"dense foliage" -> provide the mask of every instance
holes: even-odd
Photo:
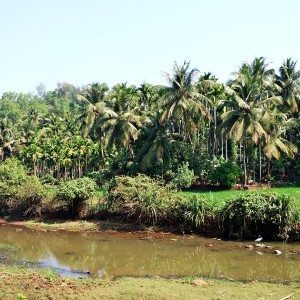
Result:
[[[223,206],[214,206],[202,196],[184,196],[180,194],[149,177],[144,175],[139,175],[134,177],[126,176],[117,176],[110,182],[106,197],[107,205],[109,211],[122,217],[128,221],[145,225],[172,226],[175,230],[183,232],[193,232],[223,236],[232,239],[249,239],[254,240],[261,234],[265,240],[288,240],[292,234],[292,238],[298,239],[299,231],[297,227],[299,223],[299,216],[293,205],[294,205],[293,199],[287,196],[283,195],[263,193],[254,193],[229,199]]]
[[[188,165],[200,185],[210,183],[210,174],[214,170],[213,159],[229,161],[240,166],[244,176],[236,177],[242,183],[247,184],[253,181],[296,181],[299,177],[299,126],[300,73],[296,67],[296,62],[290,59],[285,60],[277,72],[269,67],[264,58],[256,58],[250,63],[243,63],[226,84],[222,84],[210,73],[199,75],[198,69],[191,69],[189,63],[174,66],[173,74],[165,74],[168,84],[163,86],[144,83],[139,86],[130,86],[125,83],[118,84],[110,88],[104,83],[94,83],[87,86],[77,87],[67,83],[59,83],[55,90],[47,91],[42,84],[38,86],[36,95],[9,92],[3,94],[0,100],[0,160],[17,157],[38,177],[44,178],[44,182],[81,177],[98,171],[108,179],[116,175],[134,175],[142,173],[152,176],[159,176],[166,181],[179,180],[180,167]],[[231,185],[235,181],[233,177],[226,185]],[[178,183],[182,187],[191,185]]]
[[[193,170],[190,170],[189,165],[190,164],[186,163],[181,166],[178,169],[174,177],[171,182],[174,186],[181,189],[182,188],[187,188],[191,187],[194,182],[195,182],[196,178]]]
[[[14,159],[10,159],[0,164],[0,210],[1,214],[8,214],[17,217],[33,217],[41,215],[42,203],[45,196],[45,193],[42,185],[36,176],[28,176],[26,170],[20,162]]]
[[[86,203],[93,195],[96,185],[101,186],[108,183],[108,190],[101,207],[104,213],[150,225],[170,225],[179,230],[219,234],[231,238],[252,238],[260,234],[271,239],[279,238],[286,239],[299,224],[299,215],[293,214],[291,199],[283,196],[262,194],[240,197],[229,202],[222,208],[213,206],[201,197],[187,197],[174,191],[192,187],[213,185],[229,188],[238,183],[244,185],[259,182],[300,182],[300,157],[298,150],[300,143],[300,74],[293,59],[286,59],[278,70],[271,69],[264,58],[260,57],[249,63],[243,63],[225,85],[210,73],[199,74],[197,69],[190,68],[190,63],[174,64],[173,74],[165,74],[167,85],[153,85],[146,83],[136,86],[121,83],[110,88],[106,83],[93,83],[79,88],[67,83],[58,83],[56,90],[47,91],[42,84],[38,86],[36,95],[10,92],[4,93],[0,99],[0,211],[2,215],[25,217],[38,217],[45,212],[52,213],[60,204],[67,212],[67,217],[78,217]],[[46,196],[54,201],[44,201]]]
[[[233,186],[233,185],[237,183],[237,179],[241,176],[241,170],[239,166],[234,162],[230,161],[224,161],[219,164],[219,165],[215,167],[210,176],[211,182],[217,184],[221,185],[220,186],[229,188]]]
[[[141,223],[145,223],[149,222],[154,225],[159,222],[162,223],[169,219],[174,212],[174,209],[176,205],[176,201],[182,197],[172,194],[170,190],[161,183],[145,175],[139,175],[134,177],[124,176],[117,176],[110,182],[107,195],[107,199],[110,210],[126,217],[135,219],[138,218]]]
[[[292,207],[293,203],[291,198],[283,195],[269,194],[258,194],[248,195],[239,197],[227,203],[223,210],[224,225],[223,223],[225,236],[229,238],[254,239],[259,234],[268,239],[288,239],[290,233],[292,228],[292,224],[295,222],[295,218]]]
[[[57,189],[56,196],[57,200],[61,201],[66,204],[69,211],[69,215],[72,217],[78,217],[81,209],[84,207],[85,201],[91,197],[95,191],[96,185],[92,179],[83,177],[84,178],[80,178],[61,182]]]

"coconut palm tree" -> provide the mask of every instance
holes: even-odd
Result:
[[[154,166],[156,162],[161,159],[164,163],[166,156],[170,156],[170,151],[172,143],[179,139],[180,135],[176,133],[172,133],[168,128],[166,124],[160,122],[159,116],[156,116],[142,128],[140,144],[136,145],[138,146],[137,152],[136,161],[140,162],[142,171],[148,170]]]
[[[245,186],[248,182],[247,163],[247,147],[250,145],[249,140],[258,145],[258,142],[263,139],[268,140],[268,134],[265,127],[263,125],[262,119],[268,115],[267,112],[281,103],[281,97],[275,95],[274,86],[272,79],[273,70],[268,69],[266,64],[264,58],[257,58],[250,64],[244,63],[236,74],[236,78],[228,83],[231,89],[231,98],[232,100],[230,110],[225,112],[221,116],[222,122],[217,129],[219,133],[224,131],[226,135],[238,142],[242,142],[243,148],[243,158],[244,180]]]
[[[8,118],[2,118],[0,122],[0,160],[4,160],[6,157],[10,157],[14,155],[19,150],[19,146],[25,142],[24,138],[21,136],[17,130],[18,124],[13,125],[12,122],[10,122]]]
[[[155,105],[159,97],[159,93],[158,92],[157,87],[147,83],[142,83],[138,89],[139,97],[139,106],[142,112],[143,111],[147,111],[153,109],[154,109],[154,105]]]
[[[218,83],[217,78],[210,73],[206,73],[200,77],[196,87],[200,94],[204,95],[210,100],[206,104],[206,109],[210,111],[210,115],[213,115],[212,120],[208,120],[207,133],[207,148],[210,149],[209,145],[212,145],[212,156],[216,155],[218,151],[217,124],[218,126],[218,110],[224,102],[226,98],[225,85]],[[211,123],[213,123],[213,127],[212,131],[213,139],[211,139]],[[222,143],[222,147],[223,145],[223,139],[221,137]],[[222,148],[222,156],[223,154],[223,147]]]
[[[296,116],[299,110],[300,100],[300,86],[299,82],[300,76],[300,71],[296,69],[296,61],[293,61],[290,57],[284,61],[282,65],[279,69],[279,74],[275,76],[275,82],[280,88],[279,95],[283,98],[284,111],[290,112]]]
[[[273,115],[271,119],[268,115],[268,121],[266,125],[267,126],[268,134],[267,138],[263,142],[263,150],[268,159],[274,158],[278,160],[282,154],[289,158],[293,158],[298,151],[297,146],[292,143],[287,139],[285,137],[286,132],[291,129],[296,128],[299,130],[300,126],[300,120],[295,118],[288,118],[287,114],[276,111]]]
[[[136,108],[138,104],[139,97],[137,88],[134,86],[128,86],[126,82],[124,83],[118,84],[113,87],[112,90],[109,95],[109,106],[113,108],[114,111],[118,113],[123,112],[128,112]]]
[[[82,123],[82,127],[83,135],[86,137],[93,127],[97,118],[99,118],[103,116],[112,114],[114,112],[108,108],[104,100],[107,93],[109,89],[106,84],[93,83],[89,85],[87,89],[82,93],[77,96],[77,101],[80,103],[82,112],[80,118]]]
[[[194,129],[199,121],[200,117],[204,117],[209,118],[209,112],[206,108],[204,103],[210,100],[198,92],[194,84],[195,77],[198,72],[195,68],[190,70],[190,62],[186,62],[180,67],[176,62],[172,74],[165,73],[165,76],[170,85],[164,87],[164,93],[162,99],[162,107],[163,111],[160,120],[161,123],[168,123],[170,129],[174,134],[176,131],[186,137],[187,137],[190,130]]]
[[[136,141],[140,133],[140,129],[143,125],[148,120],[146,117],[134,114],[134,112],[126,112],[118,114],[114,112],[110,116],[102,118],[99,123],[100,133],[100,138],[103,138],[108,149],[111,150],[114,146],[117,150],[128,149],[132,150],[131,144]],[[131,152],[131,153],[133,157],[133,153]]]

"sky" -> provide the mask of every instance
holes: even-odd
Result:
[[[202,72],[211,72],[224,82],[230,78],[230,74],[244,61],[250,61],[256,56],[264,56],[276,69],[285,58],[290,57],[300,61],[300,0],[294,0],[173,0],[0,0],[0,95],[5,91],[26,92],[34,92],[38,83],[44,83],[47,90],[54,89],[57,82],[65,81],[80,86],[95,82],[106,82],[111,86],[119,82],[126,82],[137,85],[145,81],[155,84],[165,84],[163,72],[171,72],[175,61],[181,63],[185,60],[191,60],[191,66],[196,67]]]

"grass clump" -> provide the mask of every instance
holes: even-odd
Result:
[[[19,249],[19,247],[13,244],[1,243],[0,244],[0,256],[2,257],[13,256],[18,253]]]
[[[152,223],[154,226],[160,222],[165,222],[172,213],[172,208],[175,208],[175,203],[183,199],[181,196],[172,194],[168,187],[164,186],[161,182],[155,180],[145,175],[139,175],[135,177],[123,176],[116,177],[109,183],[108,192],[106,197],[109,209],[128,218],[138,218],[140,222],[147,223]]]
[[[212,227],[214,227],[216,223],[216,218],[217,214],[214,208],[209,201],[208,201],[202,196],[198,196],[192,195],[194,196],[187,197],[177,202],[176,211],[177,218],[177,222],[181,223],[181,228],[185,231],[195,231],[201,233],[206,233],[211,231]]]
[[[295,223],[295,216],[293,212],[293,201],[291,197],[284,195],[261,193],[252,194],[242,195],[229,201],[224,207],[222,211],[224,236],[235,239],[252,239],[260,235],[267,239],[281,239],[286,240],[288,239],[293,226]]]

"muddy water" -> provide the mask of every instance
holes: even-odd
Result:
[[[17,259],[55,268],[60,274],[72,274],[72,270],[81,271],[88,271],[93,275],[102,277],[129,276],[185,276],[192,275],[239,280],[286,281],[300,281],[300,244],[265,243],[269,248],[252,247],[246,248],[250,243],[254,246],[255,242],[247,243],[232,242],[201,238],[196,236],[189,236],[185,237],[166,234],[143,235],[134,233],[84,233],[52,232],[39,232],[27,229],[19,229],[14,226],[2,225],[0,229],[0,243],[12,243],[18,245],[20,249]],[[279,255],[273,254],[274,249],[278,249],[283,253]]]

